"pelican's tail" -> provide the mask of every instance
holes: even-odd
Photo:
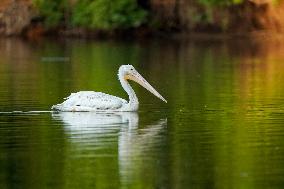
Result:
[[[53,105],[51,108],[51,110],[58,111],[62,111],[62,104],[55,104],[57,105]]]

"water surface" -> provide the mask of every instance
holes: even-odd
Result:
[[[161,188],[284,188],[284,44],[280,41],[217,40],[195,40],[179,41],[175,40],[127,41],[55,40],[49,39],[31,42],[17,39],[0,39],[0,188]],[[141,103],[138,113],[99,114],[91,113],[54,113],[37,111],[48,111],[52,105],[58,103],[72,92],[83,90],[97,90],[128,99],[117,78],[117,69],[122,64],[131,64],[167,99],[168,103],[164,103],[136,84],[132,83]]]

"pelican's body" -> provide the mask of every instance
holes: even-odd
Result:
[[[114,111],[112,112],[121,111],[137,111],[139,106],[138,99],[134,91],[130,85],[127,80],[132,80],[138,83],[144,87],[156,96],[166,102],[166,101],[131,65],[122,65],[119,69],[118,77],[121,84],[124,89],[127,93],[129,97],[129,102],[121,98],[107,94],[99,92],[89,91],[81,91],[76,93],[72,93],[63,103],[52,106],[52,110],[65,111],[96,111],[109,112]]]
[[[73,93],[68,97],[66,99],[63,103],[53,106],[52,109],[63,111],[106,111],[110,110],[123,111],[123,106],[125,110],[125,108],[127,104],[127,101],[121,98],[103,93],[99,92],[89,91],[79,91],[81,92]]]

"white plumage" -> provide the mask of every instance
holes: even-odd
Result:
[[[122,86],[127,93],[129,97],[129,102],[121,98],[107,94],[99,92],[89,91],[81,91],[76,93],[72,93],[69,97],[65,98],[66,100],[62,103],[52,106],[52,110],[63,111],[72,111],[76,112],[81,111],[100,111],[104,112],[127,111],[137,111],[139,104],[138,99],[135,93],[129,84],[127,80],[132,80],[138,83],[144,87],[156,96],[162,100],[166,102],[166,101],[147,81],[136,71],[132,65],[120,65],[118,76]]]
[[[63,103],[53,106],[52,109],[54,109],[62,111],[100,111],[117,110],[121,109],[123,106],[127,104],[127,101],[121,98],[107,94],[101,92],[87,91],[79,91],[81,92],[73,93],[68,97],[66,99]]]

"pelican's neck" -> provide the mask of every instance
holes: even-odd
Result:
[[[126,78],[125,80],[124,73],[123,75],[120,71],[118,74],[119,80],[123,88],[127,93],[129,97],[129,104],[133,105],[137,105],[139,104],[138,99],[134,91],[127,80]]]

